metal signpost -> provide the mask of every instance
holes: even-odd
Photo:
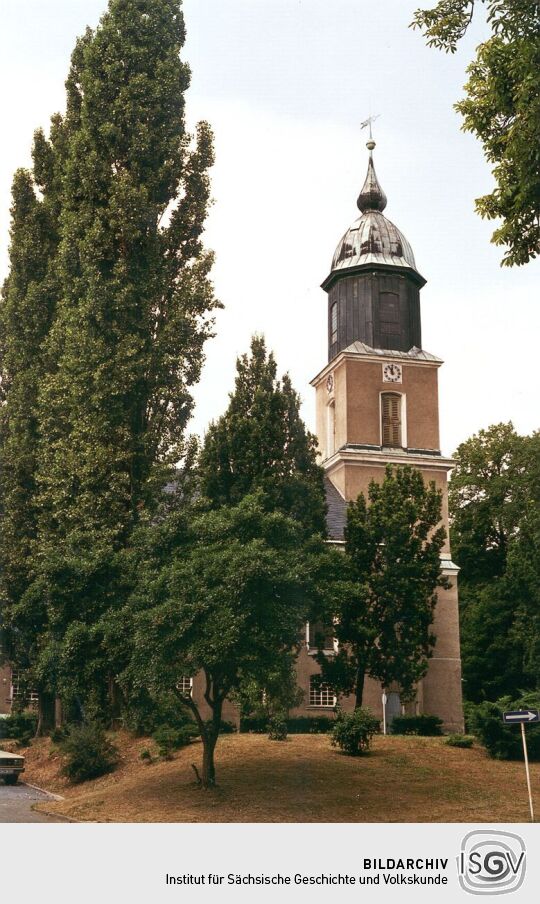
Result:
[[[382,694],[383,718],[383,735],[386,735],[386,712],[387,696],[385,692],[382,693]]]
[[[503,722],[506,724],[520,724],[522,737],[523,748],[527,782],[531,818],[531,822],[534,822],[534,815],[531,789],[529,768],[525,729],[525,724],[537,722],[540,722],[540,712],[536,709],[529,708],[525,710],[503,712]]]

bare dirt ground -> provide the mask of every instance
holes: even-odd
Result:
[[[113,736],[122,756],[120,767],[111,775],[74,787],[59,776],[61,756],[47,739],[34,744],[27,753],[27,781],[65,796],[63,801],[38,804],[38,809],[80,821],[107,822],[523,822],[529,820],[524,765],[490,760],[482,747],[463,750],[446,747],[441,738],[375,737],[371,754],[360,758],[346,757],[331,747],[327,735],[295,735],[286,742],[273,742],[260,735],[228,735],[221,738],[217,750],[217,775],[219,786],[213,791],[200,791],[195,784],[191,763],[199,764],[202,750],[199,741],[178,752],[172,761],[158,761],[146,766],[140,759],[140,751],[153,745],[146,739],[134,739],[122,731]],[[540,813],[540,764],[531,764],[531,778],[537,809]]]

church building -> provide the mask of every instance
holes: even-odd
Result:
[[[437,373],[443,361],[422,347],[420,292],[426,281],[418,270],[410,243],[384,213],[388,201],[377,179],[373,158],[374,140],[368,140],[368,172],[357,202],[361,215],[338,242],[329,274],[321,285],[328,295],[328,362],[311,382],[316,392],[316,429],[326,480],[329,540],[343,545],[347,503],[368,490],[370,481],[383,481],[387,464],[408,465],[420,470],[426,482],[434,481],[443,496],[443,523],[448,536],[448,507],[447,476],[454,463],[440,453]],[[449,579],[450,589],[439,589],[433,629],[437,639],[427,674],[418,687],[416,700],[405,709],[408,714],[427,713],[441,717],[447,730],[463,730],[457,584],[457,567],[452,563],[448,539],[441,555],[442,572]],[[312,677],[319,672],[308,625],[305,644],[298,662],[299,684],[305,692],[304,703],[297,712],[305,715],[333,707],[336,702],[331,688],[318,688]],[[382,687],[367,679],[363,703],[382,719]],[[398,688],[386,690],[388,719],[403,711]],[[339,700],[343,709],[353,709],[353,698]],[[329,636],[327,655],[332,655],[332,640]]]

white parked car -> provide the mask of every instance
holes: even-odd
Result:
[[[23,756],[0,750],[0,779],[3,779],[6,785],[14,785],[18,782],[19,775],[25,771],[25,759]]]

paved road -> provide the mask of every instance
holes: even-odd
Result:
[[[50,799],[49,795],[43,792],[35,790],[22,782],[14,786],[7,786],[0,780],[0,823],[39,823],[66,822],[62,818],[49,816],[32,810],[32,806],[37,802]]]

